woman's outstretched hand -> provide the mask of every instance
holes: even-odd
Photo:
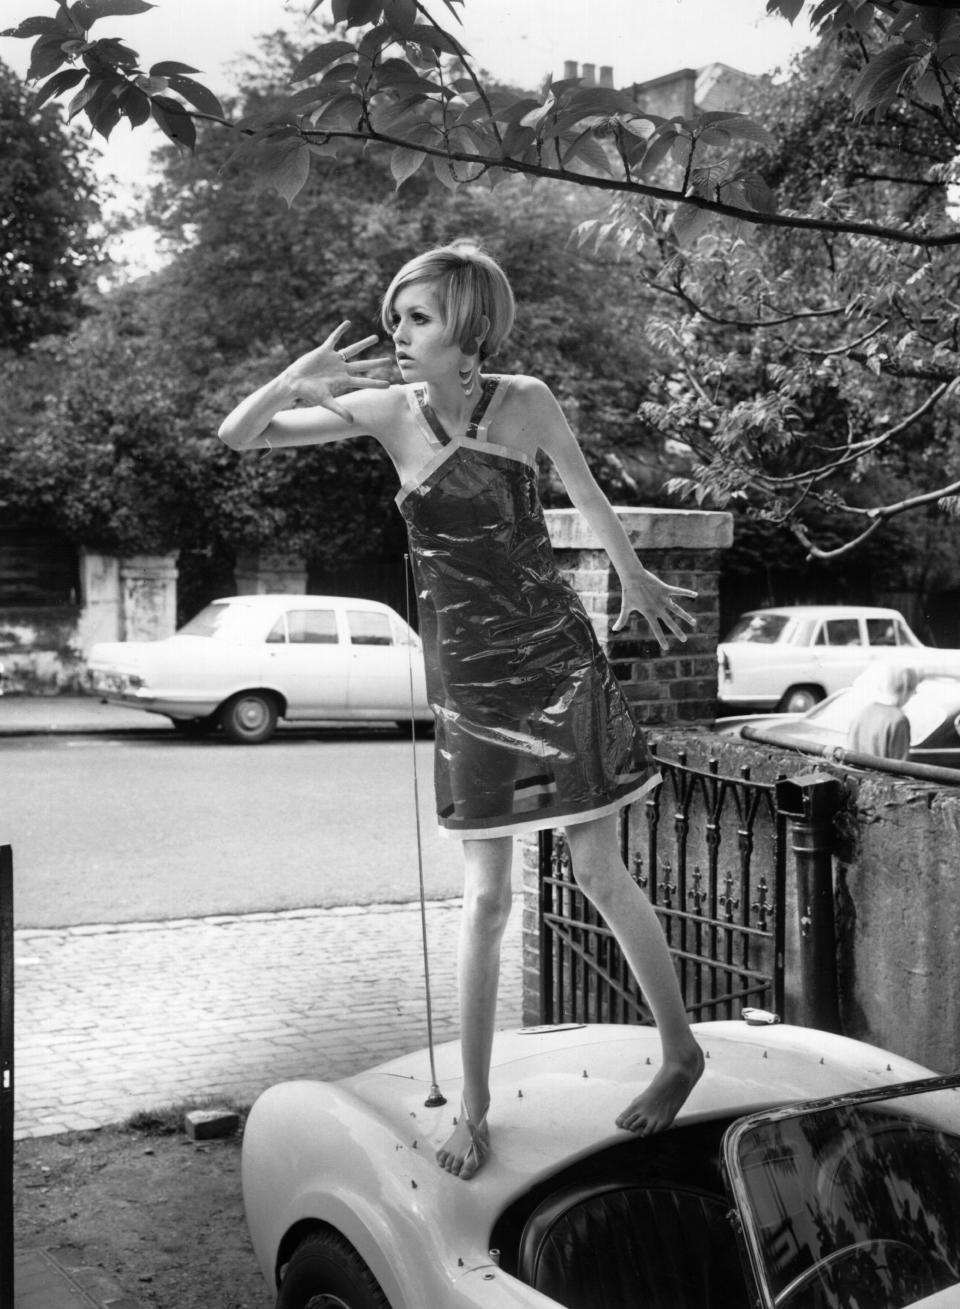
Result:
[[[624,583],[620,613],[611,630],[620,631],[626,626],[632,613],[637,612],[644,618],[663,651],[668,648],[670,635],[685,642],[687,634],[682,625],[687,624],[691,630],[696,627],[696,619],[679,602],[678,597],[696,598],[696,592],[668,584],[646,570],[642,570]]]
[[[390,381],[366,376],[368,370],[379,368],[392,362],[390,357],[357,360],[357,356],[380,341],[377,336],[371,335],[351,344],[340,346],[339,342],[351,326],[349,320],[341,323],[320,346],[299,357],[284,372],[284,380],[295,389],[297,402],[307,405],[325,407],[349,423],[354,421],[353,414],[335,398],[339,394],[364,388],[387,388]]]

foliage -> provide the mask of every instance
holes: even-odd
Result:
[[[705,213],[793,229],[855,232],[926,247],[960,240],[954,231],[935,233],[843,217],[778,213],[772,193],[761,176],[738,160],[739,146],[766,142],[767,129],[746,114],[730,111],[667,119],[650,113],[623,93],[569,79],[553,82],[538,95],[484,86],[456,32],[445,29],[422,0],[329,0],[311,0],[309,13],[323,9],[357,38],[325,40],[304,55],[292,74],[296,90],[266,114],[239,121],[244,138],[236,151],[259,181],[291,201],[303,188],[316,161],[341,155],[359,140],[391,146],[391,168],[398,184],[428,164],[446,186],[479,180],[495,186],[507,172],[571,181],[582,186],[675,204],[674,229],[679,240],[699,235]],[[141,69],[138,53],[113,38],[93,36],[91,29],[105,17],[148,10],[146,0],[58,0],[56,15],[32,17],[4,34],[34,40],[30,73],[44,99],[72,92],[69,114],[85,113],[94,129],[107,137],[122,117],[136,127],[150,118],[178,145],[194,145],[197,117],[225,121],[222,108],[185,63],[164,63]],[[830,33],[853,31],[864,46],[877,41],[853,90],[861,112],[883,111],[907,93],[942,113],[954,95],[960,18],[936,7],[895,0],[826,0],[814,6],[814,18]],[[803,7],[801,0],[768,0],[768,10],[793,20]],[[465,0],[443,0],[449,16],[459,23]]]
[[[624,203],[615,217],[620,240],[638,247],[644,277],[664,305],[651,319],[652,338],[672,362],[673,380],[667,402],[644,406],[647,420],[690,446],[691,470],[673,485],[700,503],[745,507],[774,523],[788,526],[809,556],[834,560],[876,537],[878,560],[892,551],[891,523],[911,511],[925,517],[938,508],[951,513],[960,487],[960,455],[954,437],[958,353],[960,254],[953,246],[930,250],[884,246],[872,237],[826,234],[816,243],[779,229],[748,240],[739,232],[709,231],[683,252],[641,242],[649,217]],[[872,211],[931,228],[951,221],[943,183],[952,166],[954,134],[921,106],[903,102],[880,118],[843,123],[844,88],[862,57],[856,43],[819,47],[805,57],[785,84],[760,89],[757,110],[783,123],[777,147],[763,162],[788,202],[808,209]],[[957,535],[940,519],[944,541]],[[956,568],[953,546],[943,552]]]
[[[219,422],[236,402],[349,315],[358,335],[379,331],[379,296],[400,264],[427,246],[467,234],[481,239],[506,264],[521,303],[520,323],[498,367],[541,374],[554,388],[581,432],[588,455],[610,492],[654,499],[664,476],[656,461],[659,443],[635,417],[641,401],[656,396],[653,354],[642,333],[647,298],[628,268],[604,253],[584,258],[569,241],[570,230],[588,212],[576,188],[557,188],[550,208],[521,179],[508,179],[495,195],[475,187],[453,196],[431,175],[412,177],[397,192],[387,156],[356,148],[350,160],[322,162],[291,209],[277,197],[253,195],[242,172],[226,166],[231,143],[208,127],[194,152],[166,151],[162,180],[150,198],[148,215],[172,254],[165,269],[101,299],[91,320],[68,342],[45,347],[7,379],[18,398],[10,429],[0,440],[7,453],[0,477],[0,501],[42,517],[77,540],[122,551],[179,549],[191,569],[255,548],[305,554],[321,569],[402,550],[402,525],[392,505],[396,476],[374,443],[363,439],[305,450],[239,459],[214,437]],[[298,54],[275,38],[264,45],[238,113],[263,112]]]
[[[52,105],[38,111],[31,103],[26,88],[11,70],[0,62],[0,335],[0,348],[22,352],[43,335],[65,331],[82,311],[81,292],[99,258],[98,244],[89,231],[99,212],[94,199],[94,186],[78,133],[64,128],[59,110]]]

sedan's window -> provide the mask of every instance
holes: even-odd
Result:
[[[252,623],[251,609],[247,605],[215,602],[210,604],[178,630],[177,635],[210,638],[229,641],[238,640],[248,637]]]
[[[832,646],[862,645],[859,623],[858,619],[833,619],[824,622],[825,643]]]
[[[338,639],[336,613],[332,610],[308,610],[296,609],[287,611],[286,617],[288,640],[291,644],[336,644]]]
[[[347,617],[351,644],[388,646],[393,644],[390,621],[386,613],[375,611],[348,611]]]
[[[898,624],[893,620],[886,618],[870,618],[866,619],[868,642],[871,646],[896,646],[901,639],[898,629]]]
[[[744,614],[734,625],[726,638],[726,642],[741,642],[774,643],[778,641],[788,622],[788,618],[783,615],[764,613]]]

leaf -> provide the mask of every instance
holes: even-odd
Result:
[[[58,31],[62,32],[64,30],[58,19],[47,16],[37,16],[23,19],[18,26],[0,31],[0,37],[24,39]]]
[[[415,0],[383,0],[383,19],[404,39],[411,39],[417,23],[417,8]]]
[[[120,115],[127,118],[133,128],[140,126],[149,119],[151,112],[151,103],[149,98],[139,87],[131,86],[119,97],[118,106]]]
[[[38,38],[31,50],[31,60],[27,75],[28,80],[35,81],[54,73],[66,62],[68,57],[63,48],[63,38],[59,35],[52,37],[46,36]]]
[[[904,80],[919,59],[913,46],[898,44],[881,51],[871,59],[851,88],[850,95],[856,109],[861,115],[875,108],[887,106],[896,97]]]
[[[292,137],[280,142],[264,153],[256,175],[256,186],[257,190],[274,189],[290,205],[308,180],[310,167],[310,151],[306,143],[298,137]]]
[[[152,66],[149,71],[149,76],[168,77],[176,75],[187,75],[199,72],[199,70],[189,65],[176,61],[162,61]]]
[[[611,171],[611,159],[603,145],[594,137],[592,129],[587,129],[574,139],[572,143],[562,154],[562,166],[568,169],[571,159],[578,159],[595,171],[609,175]]]
[[[80,91],[72,98],[67,107],[67,116],[70,121],[86,107],[103,88],[103,79],[98,77],[90,76]]]
[[[196,129],[189,114],[180,103],[168,97],[156,95],[151,99],[151,111],[153,119],[162,132],[172,141],[179,146],[192,149],[196,139]]]
[[[189,77],[177,74],[170,74],[166,76],[170,87],[202,113],[218,118],[224,118],[224,110],[218,98],[205,86]]]
[[[62,71],[53,75],[38,89],[33,102],[35,108],[39,108],[50,99],[75,86],[87,76],[85,70],[72,69]]]
[[[696,206],[684,203],[678,206],[671,220],[670,227],[676,239],[681,246],[691,246],[709,227],[713,218],[710,213]]]
[[[450,161],[440,156],[433,156],[431,161],[435,175],[448,190],[456,192],[459,182],[453,171]]]
[[[426,157],[423,153],[398,147],[392,151],[390,159],[390,168],[397,190],[403,182],[416,173],[422,165]]]
[[[90,23],[111,16],[131,16],[147,12],[156,6],[146,0],[84,0],[84,6],[90,15]]]
[[[767,0],[767,15],[774,15],[779,14],[793,24],[802,11],[805,0]]]
[[[291,76],[291,82],[298,82],[312,76],[349,55],[355,57],[357,53],[355,46],[349,42],[338,40],[325,43],[308,52],[295,67]]]

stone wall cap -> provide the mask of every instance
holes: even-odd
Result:
[[[727,549],[733,544],[733,514],[723,511],[646,508],[613,506],[635,549],[681,549],[694,550]],[[555,549],[601,549],[602,545],[578,509],[546,509],[545,515],[551,541]]]

